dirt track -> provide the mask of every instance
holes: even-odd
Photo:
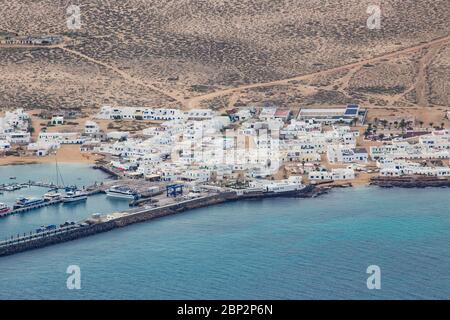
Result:
[[[267,87],[277,85],[287,85],[292,81],[306,80],[313,77],[339,71],[347,70],[367,64],[378,62],[385,59],[394,58],[400,55],[415,53],[425,48],[433,49],[441,46],[450,43],[450,36],[446,36],[446,37],[433,40],[429,42],[406,48],[368,59],[366,59],[353,63],[308,74],[280,80],[262,83],[258,83],[222,90],[199,96],[188,99],[186,106],[189,108],[196,108],[201,101],[209,100],[221,96],[238,92],[246,89],[250,89],[262,87]]]
[[[177,102],[183,107],[189,109],[198,107],[201,102],[209,100],[226,95],[232,94],[234,100],[242,90],[279,85],[288,85],[293,81],[307,80],[322,75],[326,75],[335,72],[350,70],[368,64],[379,62],[386,59],[395,58],[402,55],[412,54],[424,49],[429,49],[429,53],[426,54],[422,60],[416,85],[419,101],[419,105],[425,105],[425,91],[426,79],[424,78],[425,70],[431,58],[441,46],[450,43],[450,36],[435,39],[435,40],[381,55],[372,58],[361,60],[357,62],[316,72],[289,78],[274,81],[257,83],[221,90],[189,98],[185,98],[183,93],[161,89],[165,84],[145,81],[132,76],[119,68],[88,56],[78,51],[66,48],[64,44],[52,46],[13,46],[27,48],[31,47],[52,48],[59,48],[70,54],[77,56],[113,71],[129,82],[142,86],[166,96]],[[8,45],[0,45],[0,48],[5,47],[12,47]]]

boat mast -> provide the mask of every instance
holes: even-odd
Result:
[[[62,186],[66,186],[65,185],[61,172],[60,172],[57,160],[57,158],[55,158],[56,162],[56,167],[57,181],[57,185],[59,188],[59,179],[61,179]]]

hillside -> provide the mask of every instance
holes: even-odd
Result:
[[[296,108],[306,104],[320,106],[354,102],[374,107],[408,108],[415,111],[427,107],[443,110],[450,106],[450,3],[446,0],[394,0],[382,2],[382,29],[370,31],[366,25],[368,6],[373,0],[179,0],[175,1],[137,0],[120,1],[80,0],[82,28],[76,32],[67,29],[65,11],[70,1],[38,0],[32,1],[0,0],[0,31],[15,32],[21,35],[60,34],[67,38],[63,44],[50,47],[28,47],[0,45],[0,107],[55,108],[83,108],[91,110],[106,104],[134,106],[208,107],[221,108],[269,102]]]

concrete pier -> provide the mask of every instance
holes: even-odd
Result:
[[[29,235],[0,242],[0,256],[4,256],[77,239],[112,230],[132,224],[146,221],[178,213],[197,208],[205,207],[226,202],[247,199],[260,199],[270,197],[310,197],[317,193],[314,186],[308,186],[303,190],[275,193],[270,193],[258,191],[252,192],[247,192],[231,191],[218,193],[192,199],[181,201],[171,204],[154,208],[144,209],[136,209],[126,212],[120,213],[119,215],[107,220],[95,221],[91,219],[86,220],[68,228],[60,228],[39,234]]]

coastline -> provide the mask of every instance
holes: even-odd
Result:
[[[288,198],[292,197],[299,198],[315,198],[327,194],[332,190],[336,188],[342,188],[383,187],[372,184],[367,185],[362,183],[355,184],[355,187],[349,182],[346,184],[335,184],[307,185],[305,189],[294,191],[289,191],[276,193],[255,191],[243,193],[236,191],[227,191],[192,199],[152,208],[142,208],[126,211],[104,216],[107,220],[92,218],[88,218],[78,222],[78,225],[70,229],[61,228],[41,234],[33,234],[9,240],[0,244],[0,257],[11,255],[25,251],[32,250],[79,239],[110,231],[114,229],[122,228],[126,226],[188,211],[199,208],[209,207],[228,202],[234,202],[246,200],[260,200],[270,198]],[[404,188],[404,185],[400,185],[394,187]]]
[[[154,208],[140,208],[140,209],[121,213],[111,219],[102,220],[98,221],[91,218],[78,222],[78,225],[72,228],[60,228],[40,234],[35,234],[5,241],[0,244],[0,257],[11,255],[22,252],[42,248],[48,246],[71,241],[120,228],[130,225],[184,212],[199,208],[208,207],[224,203],[243,200],[285,197],[312,198],[327,193],[328,189],[318,187],[310,185],[300,190],[272,193],[254,191],[243,194],[235,191],[228,191],[193,199],[186,200],[179,202]]]

